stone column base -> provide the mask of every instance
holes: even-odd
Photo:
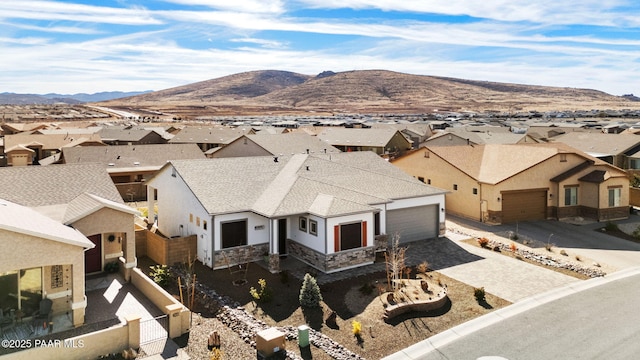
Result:
[[[280,258],[279,254],[269,254],[269,271],[272,273],[276,273],[280,272]]]

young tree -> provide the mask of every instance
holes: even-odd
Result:
[[[323,299],[321,294],[320,289],[315,278],[308,273],[306,273],[301,288],[299,297],[300,305],[306,308],[315,308],[320,306],[320,303]]]

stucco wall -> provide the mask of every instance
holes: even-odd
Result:
[[[237,140],[215,152],[210,156],[213,158],[237,157],[260,156],[265,156],[272,155],[263,148],[259,146],[249,138],[247,139],[242,138]]]
[[[0,229],[0,272],[37,267],[44,267],[54,265],[67,265],[71,266],[68,274],[72,285],[71,304],[67,304],[69,310],[75,303],[77,308],[73,312],[73,325],[81,325],[84,321],[84,312],[86,305],[84,301],[85,290],[84,273],[84,249],[79,246],[70,245],[51,240],[8,231]],[[43,283],[50,283],[50,278],[44,278]]]

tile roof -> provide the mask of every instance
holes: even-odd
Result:
[[[623,154],[630,149],[640,144],[640,137],[630,134],[615,134],[580,132],[568,132],[568,133],[554,137],[554,141],[561,142],[593,156],[603,156]]]
[[[330,145],[339,145],[384,147],[390,142],[395,134],[399,131],[392,128],[372,128],[368,129],[346,128],[337,127],[335,128],[325,128],[316,136]]]
[[[427,196],[446,193],[445,191],[424,184],[392,165],[372,152],[356,152],[352,153],[320,154],[301,154],[279,157],[276,163],[273,157],[224,158],[201,160],[184,160],[172,161],[173,166],[208,212],[215,214],[248,211],[252,211],[268,216],[280,216],[318,211],[318,214],[334,215],[368,210],[372,204],[382,204],[398,199]],[[329,205],[326,196],[333,197]]]
[[[103,165],[97,164],[72,164],[70,165],[30,166],[18,167],[6,167],[0,168],[0,178],[3,184],[0,188],[0,199],[5,199],[29,207],[39,207],[68,204],[79,195],[85,193],[93,194],[118,203],[124,203],[120,195]]]
[[[146,145],[119,145],[99,147],[86,147],[64,148],[62,150],[64,163],[68,164],[79,163],[101,163],[103,167],[116,168],[149,167],[161,168],[168,160],[187,159],[204,159],[205,156],[196,144],[148,144]]]
[[[89,248],[96,246],[77,230],[73,229],[45,216],[30,208],[2,199],[0,199],[0,229],[56,241],[67,244]]]

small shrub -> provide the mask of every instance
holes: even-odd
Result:
[[[608,221],[605,226],[605,230],[608,231],[614,231],[618,230],[618,225],[610,221]]]
[[[428,262],[426,261],[424,261],[418,265],[416,271],[417,269],[417,273],[426,274],[428,271]]]
[[[308,273],[304,277],[303,283],[300,290],[299,301],[301,306],[307,308],[315,308],[320,306],[320,303],[323,299],[321,294],[320,289],[315,278]]]
[[[552,250],[553,246],[554,246],[556,245],[552,243],[549,243],[545,244],[545,249],[550,252],[554,252]]]
[[[517,250],[517,246],[516,244],[512,242],[510,245],[510,250],[515,253]]]
[[[520,238],[519,237],[517,233],[512,233],[510,239],[516,241]]]
[[[212,360],[220,360],[224,359],[224,354],[221,350],[217,348],[213,348],[210,353],[209,355],[209,359]]]
[[[170,276],[171,276],[170,271],[167,265],[154,265],[149,267],[151,268],[150,276],[156,284],[161,285],[159,286],[164,287],[169,284]]]
[[[564,256],[568,256],[567,252],[563,249],[560,251],[560,254]]]
[[[481,239],[480,237],[477,241],[480,247],[485,248],[488,246],[489,240],[487,238],[483,237]]]
[[[578,255],[576,255],[575,258],[577,261],[582,261],[581,257]]]
[[[633,231],[632,235],[636,240],[640,240],[640,226],[639,226]]]
[[[104,267],[104,271],[108,273],[114,273],[118,272],[119,268],[119,265],[117,261],[111,261],[113,262],[106,263]]]
[[[258,280],[259,287],[260,285],[260,289],[259,291],[253,287],[251,287],[249,291],[251,296],[258,302],[269,302],[271,299],[271,290],[267,287],[267,283],[266,280],[262,278]]]
[[[352,323],[352,332],[354,336],[359,337],[361,336],[361,323],[355,320],[353,320]]]
[[[485,294],[486,296],[484,287],[479,287],[481,288],[474,288],[474,296],[478,303],[482,303],[486,301]]]
[[[363,284],[362,285],[359,289],[360,292],[365,295],[369,295],[373,292],[374,286],[373,286],[369,283],[367,282]]]

